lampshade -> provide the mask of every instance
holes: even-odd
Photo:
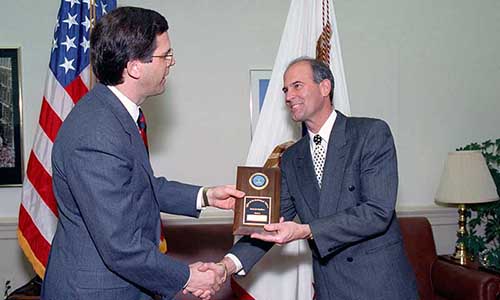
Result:
[[[489,171],[484,157],[480,151],[458,151],[449,153],[435,198],[436,202],[455,204],[465,204],[491,202],[499,199],[495,184]]]

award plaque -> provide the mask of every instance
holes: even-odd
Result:
[[[236,199],[234,212],[233,235],[249,235],[256,232],[264,232],[263,225],[279,222],[280,210],[280,189],[281,181],[279,168],[241,167],[237,167],[237,180],[236,185],[237,189],[245,192],[244,198]]]

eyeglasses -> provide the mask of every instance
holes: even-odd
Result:
[[[153,58],[163,58],[163,60],[167,62],[170,67],[173,63],[174,52],[173,48],[170,48],[165,55],[153,55],[152,54],[151,59],[149,62],[150,64],[153,60]]]

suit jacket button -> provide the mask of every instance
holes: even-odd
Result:
[[[347,257],[346,261],[347,260],[349,262],[353,262],[353,258],[351,257]]]
[[[350,191],[351,192],[355,190],[355,186],[351,185],[348,187],[349,192]]]

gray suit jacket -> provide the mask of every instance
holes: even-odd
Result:
[[[159,252],[160,211],[197,217],[199,213],[196,209],[196,198],[199,187],[166,180],[154,176],[146,150],[135,123],[121,103],[107,87],[97,84],[73,109],[64,122],[55,141],[52,152],[53,186],[58,205],[59,221],[52,245],[42,289],[42,299],[49,300],[87,299],[100,300],[126,300],[149,299],[152,294],[159,294],[170,300],[183,286],[189,278],[188,266]]]
[[[313,268],[317,300],[336,299],[418,299],[414,273],[405,255],[398,222],[395,213],[398,179],[396,153],[391,132],[386,123],[380,120],[365,118],[348,118],[337,111],[337,117],[330,136],[321,191],[318,186],[311,158],[308,135],[304,137],[285,152],[281,162],[282,180],[281,193],[281,212],[286,220],[293,220],[297,214],[302,222],[311,226],[314,239],[310,244],[313,256]],[[240,259],[247,273],[272,245],[244,237],[230,251]]]

